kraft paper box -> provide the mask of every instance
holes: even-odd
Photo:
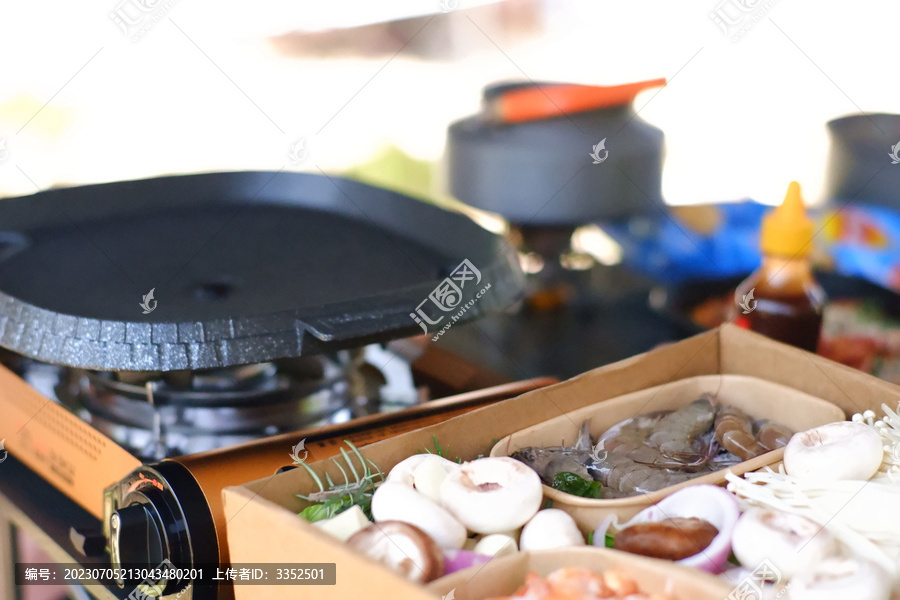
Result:
[[[451,456],[467,460],[489,454],[497,440],[566,413],[633,392],[697,376],[723,374],[746,375],[786,386],[837,405],[847,416],[870,408],[880,415],[882,402],[895,407],[900,401],[900,388],[855,370],[727,324],[718,329],[583,374],[572,379],[485,407],[431,426],[366,446],[362,453],[386,472],[399,461],[433,446],[433,435]],[[426,588],[406,581],[296,516],[307,505],[296,496],[317,489],[304,469],[296,469],[223,491],[231,560],[240,563],[337,563],[337,584],[333,586],[234,586],[237,600],[276,599],[333,600],[364,597],[403,600],[439,600],[443,594],[444,577]],[[702,574],[661,561],[648,560],[680,582],[686,577],[703,579],[684,600],[723,600],[732,589],[723,583],[708,581]],[[555,564],[556,558],[537,555],[490,566],[504,571],[496,576],[505,581],[511,568],[521,574],[524,564],[540,572],[542,561]],[[480,600],[487,596],[471,585],[454,596],[459,600]],[[337,468],[324,461],[310,465],[318,472],[339,476]],[[598,558],[599,570],[605,563]],[[640,581],[641,572],[633,574]]]

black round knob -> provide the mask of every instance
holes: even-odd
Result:
[[[78,552],[87,557],[99,557],[105,554],[107,543],[102,531],[88,528],[84,528],[70,527],[69,533],[69,537],[74,547]]]
[[[136,504],[121,508],[112,514],[110,520],[111,550],[113,563],[122,565],[143,566],[150,568],[157,567],[165,557],[163,551],[163,542],[159,526],[153,515],[144,505]]]

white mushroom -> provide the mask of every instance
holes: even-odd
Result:
[[[552,508],[539,511],[523,528],[520,538],[520,546],[523,551],[539,550],[568,547],[585,545],[585,540],[571,516],[562,510]]]
[[[465,463],[445,477],[440,490],[441,504],[471,531],[487,534],[503,532],[519,528],[527,522],[537,513],[543,499],[543,489],[539,476],[530,468],[517,460],[507,457],[488,457]]]
[[[829,556],[835,554],[838,549],[837,543],[831,534],[813,521],[804,517],[770,509],[752,508],[740,517],[735,526],[732,537],[732,550],[742,565],[752,570],[767,560],[776,567],[783,577],[788,578]]]
[[[421,493],[425,495],[434,502],[440,502],[440,488],[444,480],[449,473],[459,468],[458,464],[438,456],[430,455],[430,458],[423,461],[413,468],[412,473],[414,487]]]
[[[790,581],[790,600],[844,600],[852,598],[854,600],[888,600],[891,595],[891,578],[879,566],[863,559],[848,557],[829,557],[796,574]]]
[[[391,469],[386,478],[387,481],[402,483],[406,485],[413,486],[414,482],[412,473],[414,468],[433,455],[427,454],[415,454],[398,463]]]
[[[435,454],[422,453],[413,455],[396,464],[387,475],[386,480],[403,483],[412,486],[414,485],[414,477],[413,473],[415,469],[424,463],[435,463],[443,465],[447,471],[460,465]]]
[[[883,444],[880,436],[875,429],[862,423],[845,421],[827,424],[807,431],[795,434],[785,448],[783,460],[786,472],[791,476],[818,478],[826,480],[868,480],[878,471],[884,458]]]
[[[467,533],[465,527],[445,509],[411,487],[398,482],[385,482],[377,488],[372,498],[371,507],[373,517],[376,522],[395,520],[415,525],[431,537],[442,549],[461,549],[466,540]]]
[[[494,557],[498,557],[516,553],[519,550],[515,539],[508,535],[499,533],[485,536],[478,541],[472,550],[476,553]]]

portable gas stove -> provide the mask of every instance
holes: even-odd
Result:
[[[7,539],[12,528],[30,534],[54,560],[89,565],[156,567],[166,559],[178,567],[228,563],[221,489],[267,476],[290,463],[290,449],[302,440],[313,457],[327,456],[336,439],[367,443],[542,385],[547,381],[525,382],[419,406],[424,395],[470,390],[504,380],[422,341],[399,339],[459,324],[516,302],[524,281],[515,256],[505,243],[466,218],[387,191],[343,179],[302,174],[248,172],[192,175],[55,190],[0,202],[0,424],[4,463],[0,465],[0,510]],[[228,598],[228,586],[192,588],[189,581],[168,581],[165,596]],[[135,583],[119,579],[114,585],[91,585],[73,593],[124,599]],[[0,547],[0,574],[15,560],[15,543]],[[5,576],[0,599],[23,597],[24,591]]]

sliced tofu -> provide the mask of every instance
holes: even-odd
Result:
[[[359,506],[354,505],[350,508],[329,519],[321,520],[311,524],[322,529],[329,533],[341,541],[345,541],[357,532],[367,527],[371,524],[367,517]]]

